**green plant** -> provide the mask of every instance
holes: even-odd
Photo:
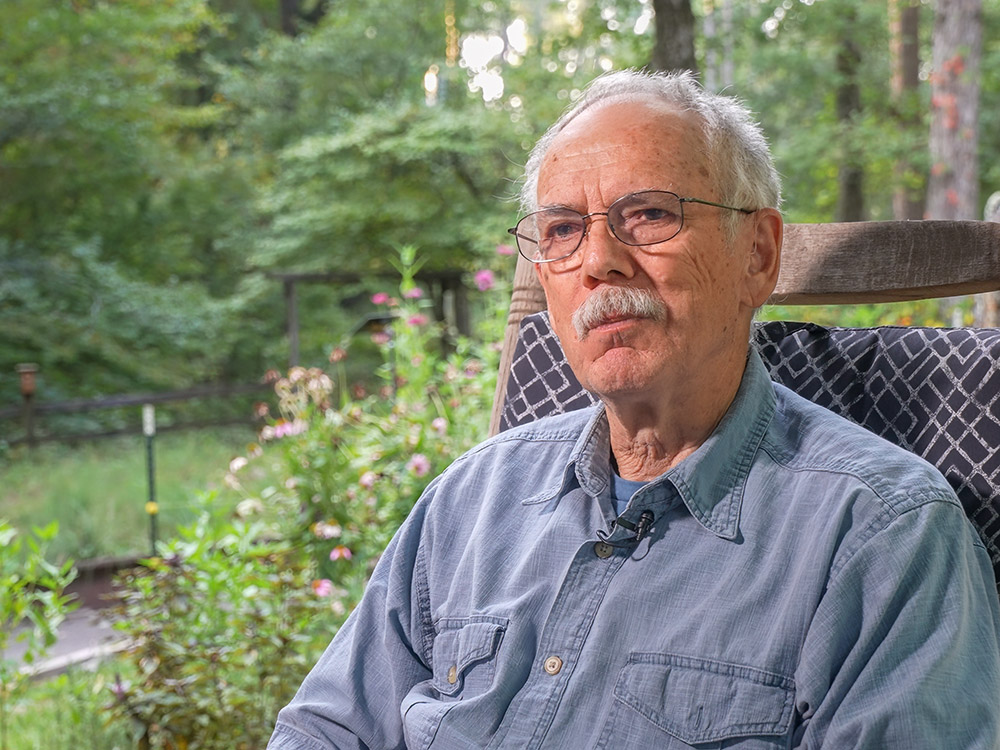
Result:
[[[380,554],[427,484],[459,455],[485,437],[493,397],[498,348],[459,338],[451,354],[441,354],[441,332],[432,322],[422,293],[413,278],[420,262],[413,247],[403,247],[395,265],[402,275],[397,297],[383,291],[373,296],[373,304],[395,316],[391,327],[371,335],[384,353],[384,364],[378,369],[381,385],[374,394],[356,387],[336,405],[334,379],[318,368],[295,368],[274,384],[281,414],[261,432],[261,446],[236,467],[230,485],[239,486],[241,473],[257,462],[273,461],[276,454],[286,477],[284,484],[269,488],[267,496],[249,494],[242,507],[257,512],[276,507],[297,509],[294,517],[284,514],[286,533],[296,534],[311,552],[319,567],[318,590],[332,597],[334,609],[343,618],[355,605]],[[485,297],[496,286],[492,271],[482,270],[474,280]],[[486,340],[499,340],[502,318],[487,317]],[[339,374],[348,351],[336,347],[330,356]],[[508,247],[497,252],[508,256]]]
[[[45,547],[56,535],[59,524],[53,523],[33,530],[25,537],[4,520],[0,520],[0,656],[0,750],[6,750],[10,707],[24,687],[30,673],[22,668],[22,663],[29,666],[45,655],[55,641],[58,627],[72,607],[71,598],[63,593],[76,574],[70,561],[58,567],[45,559]],[[24,644],[20,659],[6,656],[8,648],[15,640]]]
[[[315,568],[301,550],[285,541],[271,539],[265,523],[222,519],[206,511],[198,522],[180,530],[180,538],[162,547],[162,557],[147,560],[142,567],[123,573],[117,580],[116,628],[134,643],[125,654],[137,676],[134,681],[114,680],[112,715],[136,725],[142,747],[164,750],[205,750],[264,747],[278,709],[292,697],[306,670],[315,660],[333,628],[329,601],[314,590]]]
[[[485,436],[494,386],[498,348],[458,339],[449,355],[442,354],[442,332],[431,322],[424,296],[412,277],[420,264],[412,247],[400,251],[398,267],[402,275],[398,296],[378,293],[372,302],[395,316],[391,327],[372,335],[383,356],[373,394],[360,387],[335,389],[334,379],[318,368],[295,368],[274,383],[280,410],[246,454],[231,460],[225,484],[243,494],[231,518],[224,518],[211,494],[202,500],[205,510],[200,522],[180,530],[178,540],[160,547],[160,556],[119,578],[118,628],[135,643],[126,655],[138,676],[132,682],[115,681],[113,715],[133,722],[147,747],[163,750],[264,747],[278,709],[287,702],[322,649],[358,599],[380,553],[428,482],[459,454]],[[485,330],[487,340],[498,340],[502,321],[498,307]],[[347,350],[334,346],[330,358],[340,379]],[[475,281],[485,296],[495,284],[492,273],[480,272]],[[279,479],[261,490],[256,472]]]

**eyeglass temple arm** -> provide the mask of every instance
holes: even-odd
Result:
[[[749,209],[733,207],[718,203],[695,198],[679,198],[681,203],[688,202],[702,204],[740,212],[746,214],[754,213],[757,209]]]
[[[537,240],[517,232],[516,227],[507,229],[507,233],[515,237],[515,238],[522,239],[537,245],[539,244]]]

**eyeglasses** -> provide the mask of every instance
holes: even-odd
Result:
[[[695,198],[681,197],[670,191],[648,190],[629,194],[615,200],[606,211],[584,215],[572,209],[559,207],[546,209],[526,215],[508,233],[515,237],[519,253],[530,262],[545,263],[566,259],[579,248],[594,216],[606,216],[609,230],[622,243],[632,246],[647,246],[669,241],[682,230],[684,219],[683,203],[696,203],[751,214],[755,209],[737,208]]]

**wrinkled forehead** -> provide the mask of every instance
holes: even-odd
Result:
[[[565,186],[592,180],[621,182],[634,190],[654,188],[663,189],[687,188],[685,178],[703,185],[707,182],[713,186],[703,123],[698,115],[649,98],[608,100],[593,106],[569,121],[550,142],[541,161],[534,197],[536,206],[548,202],[548,188],[555,183]]]

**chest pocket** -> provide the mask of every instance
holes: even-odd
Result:
[[[484,616],[474,616],[467,618],[445,618],[437,623],[437,632],[433,646],[433,687],[443,697],[473,697],[487,691],[492,684],[496,669],[495,658],[508,623],[504,618]]]
[[[616,705],[609,718],[600,746],[613,746],[620,737],[646,737],[658,747],[703,747],[776,748],[788,746],[794,711],[794,684],[791,678],[751,667],[671,654],[633,653],[620,674],[614,692]],[[644,718],[647,722],[638,721],[636,714]]]

